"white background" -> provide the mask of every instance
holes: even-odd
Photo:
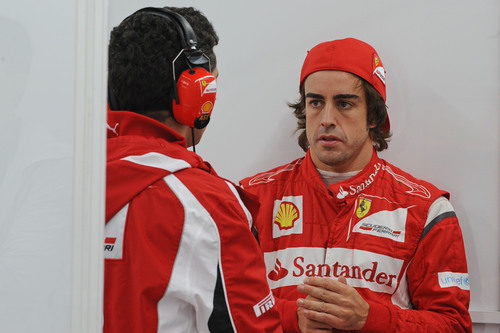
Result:
[[[472,284],[471,308],[476,319],[493,318],[498,322],[500,306],[499,213],[500,191],[500,96],[500,1],[317,1],[162,1],[110,0],[109,29],[133,11],[145,6],[194,6],[201,9],[213,23],[221,39],[217,51],[220,74],[218,98],[213,119],[198,150],[223,175],[233,180],[285,163],[302,155],[293,132],[295,120],[285,104],[298,98],[298,77],[306,51],[319,42],[351,36],[364,40],[377,48],[387,71],[389,113],[394,134],[389,150],[382,156],[398,166],[451,192],[464,235]],[[83,42],[76,37],[77,1],[2,1],[0,16],[0,332],[70,332],[74,283],[71,271],[74,256],[72,239],[79,194],[73,184],[78,164],[75,149],[77,123],[75,103],[77,87],[77,46]],[[499,332],[499,326],[475,324],[475,332]],[[100,33],[99,28],[89,23],[87,31]]]
[[[4,1],[0,6],[0,219],[0,332],[68,332],[70,327],[71,297],[71,251],[73,172],[75,45],[75,1],[40,0],[16,2]]]

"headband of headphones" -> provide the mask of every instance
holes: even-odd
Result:
[[[182,47],[185,52],[188,62],[193,65],[198,66],[207,64],[209,61],[197,48],[197,38],[195,33],[188,21],[181,15],[166,8],[147,7],[137,11],[125,19],[126,20],[130,17],[139,13],[146,13],[162,17],[173,22],[179,34]]]

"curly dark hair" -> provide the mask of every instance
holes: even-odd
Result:
[[[383,125],[388,117],[387,112],[387,107],[382,97],[374,87],[361,77],[357,76],[360,80],[363,89],[365,93],[367,108],[367,120],[368,124],[375,124],[375,127],[369,129],[369,134],[374,146],[377,151],[381,151],[388,148],[388,143],[392,134],[388,129],[384,129]],[[302,84],[300,88],[300,99],[295,103],[288,103],[288,106],[292,109],[297,120],[297,127],[296,131],[302,130],[298,138],[298,145],[306,152],[310,146],[306,134],[306,114],[305,110],[306,102],[304,84]]]
[[[171,107],[173,96],[172,62],[182,48],[180,37],[174,22],[162,17],[148,13],[140,12],[129,17],[112,30],[109,46],[108,77],[110,89],[121,110],[133,111],[161,121],[171,116]],[[212,25],[202,13],[192,7],[182,8],[164,7],[183,16],[191,25],[197,37],[199,49],[209,57],[212,69],[216,68],[216,58],[212,48],[218,44],[219,38]],[[180,56],[175,65],[176,77],[189,68],[185,58]],[[208,64],[203,67],[209,71]]]

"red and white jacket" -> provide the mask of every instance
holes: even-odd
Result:
[[[282,332],[279,315],[273,306],[274,299],[266,280],[264,262],[257,243],[249,228],[252,218],[242,201],[246,200],[244,191],[240,192],[229,182],[217,176],[210,166],[197,155],[187,150],[184,138],[161,123],[131,112],[113,111],[108,113],[106,212],[105,244],[104,333],[151,332]]]
[[[362,332],[446,332],[471,331],[471,320],[468,311],[470,295],[466,259],[461,231],[453,208],[448,200],[449,194],[424,181],[415,178],[378,157],[375,150],[371,162],[353,178],[326,187],[312,161],[309,153],[291,163],[242,180],[240,185],[260,198],[261,210],[254,224],[267,267],[268,282],[276,297],[285,332],[298,332],[296,299],[304,296],[295,289],[308,276],[346,277],[349,285],[353,286],[370,305],[369,315]]]

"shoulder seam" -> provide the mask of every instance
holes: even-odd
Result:
[[[303,161],[303,157],[285,165],[272,169],[269,171],[259,173],[251,177],[245,178],[248,179],[248,187],[251,187],[263,184],[271,183],[272,182],[283,181],[282,179],[278,179],[272,178],[281,173],[286,172],[290,172],[294,170],[296,166],[300,166]]]
[[[421,236],[419,243],[431,229],[432,227],[441,221],[449,217],[456,217],[456,213],[454,211],[450,211],[441,214],[435,217],[424,229]]]

